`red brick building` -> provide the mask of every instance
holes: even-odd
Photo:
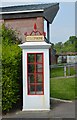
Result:
[[[47,22],[47,38],[49,42],[49,24],[51,24],[59,9],[59,4],[57,3],[50,3],[48,4],[38,4],[30,5],[14,6],[0,8],[2,9],[2,13],[1,11],[0,13],[2,16],[2,17],[0,21],[5,23],[6,26],[11,28],[15,30],[19,33],[19,36],[23,39],[21,40],[25,41],[25,38],[24,33],[26,32],[30,33],[33,29],[34,22],[35,23],[37,24],[37,28],[42,34],[44,31],[44,20],[48,21]]]

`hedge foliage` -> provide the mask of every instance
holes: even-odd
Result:
[[[0,35],[0,36],[2,39],[2,110],[7,112],[8,111],[12,108],[15,103],[16,105],[16,103],[20,97],[19,93],[20,85],[19,86],[21,67],[20,68],[21,62],[21,50],[18,46],[19,43],[20,45],[20,41],[19,41],[15,31],[14,31],[10,29],[5,27],[5,25],[3,25],[2,28],[2,35]]]

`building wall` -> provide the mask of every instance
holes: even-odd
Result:
[[[67,63],[77,63],[77,55],[73,56],[67,56]]]
[[[60,63],[67,63],[67,56],[63,55],[65,56],[59,55],[61,56],[58,56],[57,62]]]
[[[57,61],[56,50],[52,48],[50,50],[51,55],[50,56],[51,66],[53,64],[57,64]]]
[[[20,19],[16,19],[4,20],[4,22],[6,26],[11,28],[15,30],[16,30],[19,35],[19,39],[20,37],[23,41],[24,43],[25,41],[25,37],[24,33],[27,32],[29,35],[31,33],[34,27],[34,23],[38,24],[37,25],[37,29],[42,33],[44,32],[44,22],[43,17],[39,17],[35,18],[30,18]]]
[[[57,64],[57,59],[56,55],[52,55],[51,53],[51,65],[56,64]]]
[[[59,56],[58,59],[58,63],[77,63],[77,55],[68,55],[64,56]]]

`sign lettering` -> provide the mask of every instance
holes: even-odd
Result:
[[[44,36],[42,35],[38,35],[40,36],[26,36],[26,41],[44,41]]]

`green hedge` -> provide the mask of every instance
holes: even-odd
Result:
[[[2,39],[2,108],[3,112],[6,111],[6,112],[10,110],[12,107],[13,109],[13,105],[17,102],[20,97],[19,93],[20,87],[19,83],[20,79],[21,65],[20,67],[21,63],[21,50],[18,46],[18,45],[20,42],[19,40],[18,42],[18,37],[17,37],[15,32],[13,30],[6,28],[3,24],[2,29],[2,35],[0,36]]]

